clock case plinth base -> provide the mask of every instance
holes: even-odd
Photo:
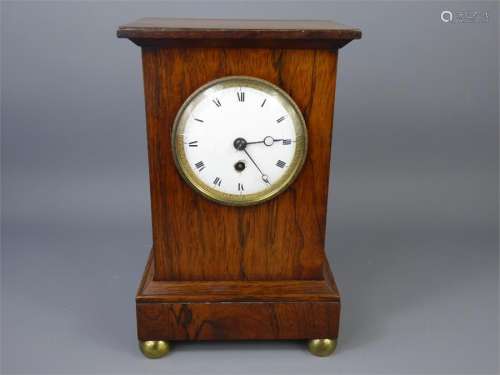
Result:
[[[212,340],[273,340],[326,338],[337,339],[340,314],[340,297],[333,277],[327,264],[325,264],[323,280],[238,281],[205,281],[193,282],[171,281],[153,281],[154,260],[151,254],[136,296],[137,327],[139,340],[197,341]]]

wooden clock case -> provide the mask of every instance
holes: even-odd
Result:
[[[203,340],[292,339],[337,338],[339,328],[340,296],[325,255],[325,231],[338,49],[350,41],[361,37],[361,31],[326,21],[256,21],[188,20],[147,18],[119,27],[117,36],[130,39],[142,49],[152,213],[153,246],[136,298],[138,337],[140,341],[157,340]],[[309,150],[303,169],[294,183],[284,192],[270,201],[251,207],[230,207],[211,202],[191,189],[176,170],[171,147],[171,129],[178,110],[191,93],[211,80],[232,75],[257,77],[278,85],[290,95],[302,111],[308,128]]]

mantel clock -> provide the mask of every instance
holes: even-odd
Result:
[[[152,216],[153,247],[136,296],[137,327],[140,347],[146,356],[154,358],[168,353],[171,342],[209,340],[267,340],[308,339],[310,352],[323,356],[334,352],[339,329],[340,297],[325,254],[325,229],[338,50],[350,41],[361,37],[361,31],[328,21],[264,21],[145,18],[118,28],[118,36],[129,39],[141,47],[144,79]]]

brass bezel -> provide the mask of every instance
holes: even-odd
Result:
[[[211,81],[195,90],[186,100],[177,113],[172,130],[171,136],[173,157],[178,171],[189,186],[210,200],[224,205],[235,206],[248,206],[262,203],[275,197],[289,187],[301,171],[307,155],[307,146],[308,140],[306,124],[300,109],[289,95],[276,85],[262,79],[246,76],[229,76]],[[292,118],[296,134],[295,155],[285,174],[270,187],[260,192],[246,195],[230,194],[216,190],[204,183],[196,174],[187,162],[184,146],[183,132],[187,121],[192,111],[200,101],[214,91],[231,87],[241,87],[239,86],[251,87],[261,90],[280,101]]]

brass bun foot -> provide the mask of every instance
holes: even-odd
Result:
[[[313,339],[308,341],[308,348],[311,353],[316,356],[325,357],[331,355],[335,351],[337,344],[337,339]]]
[[[170,350],[170,343],[167,341],[158,340],[160,341],[139,341],[139,345],[140,349],[145,356],[152,359],[160,358],[166,355]]]

